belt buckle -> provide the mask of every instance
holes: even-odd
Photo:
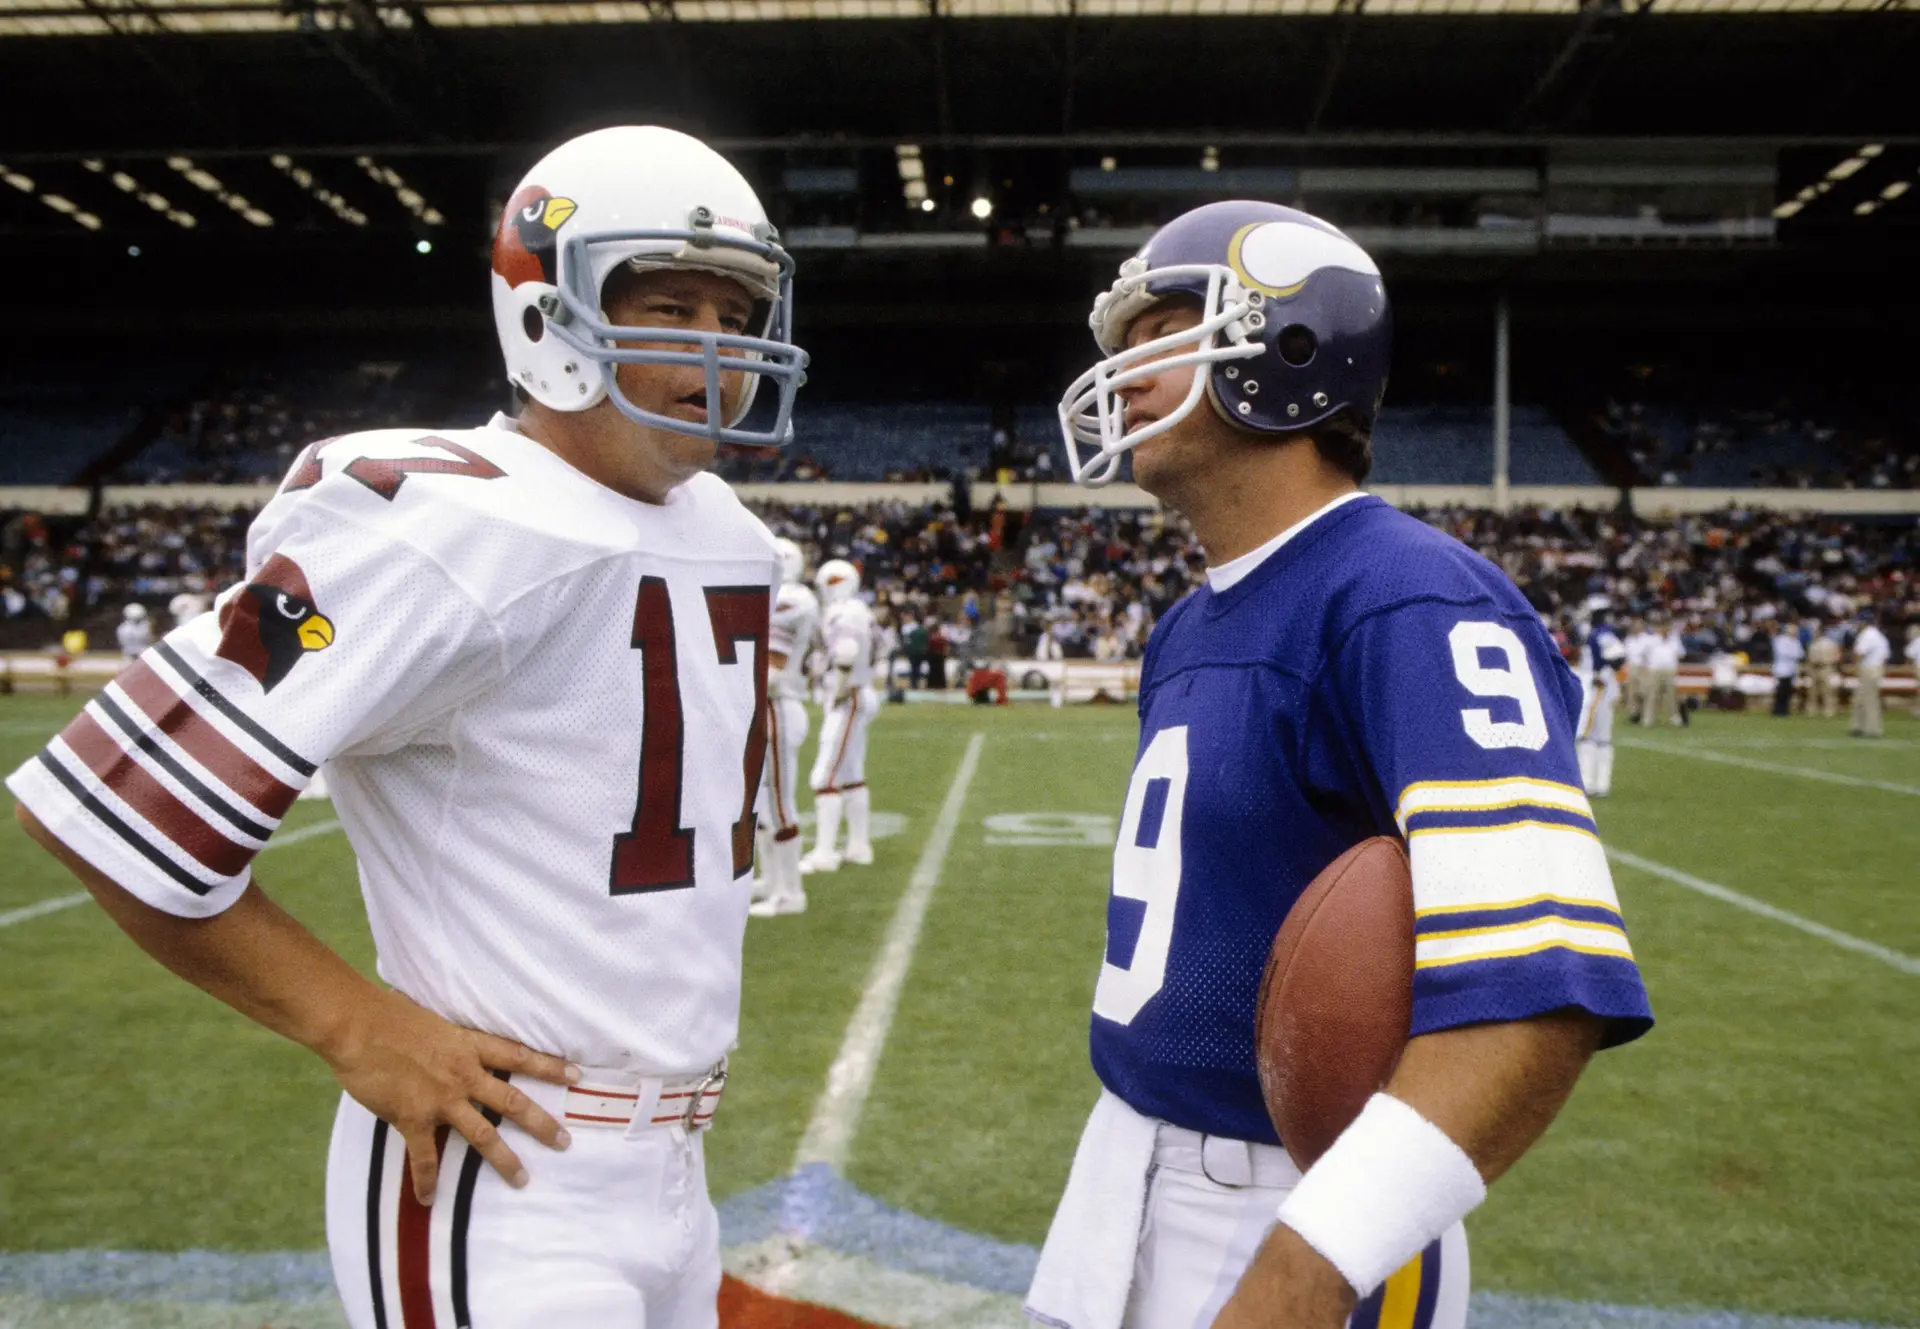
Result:
[[[1255,1183],[1251,1147],[1247,1142],[1228,1137],[1203,1135],[1201,1151],[1202,1174],[1215,1184],[1236,1189],[1247,1187]],[[1221,1174],[1216,1176],[1216,1167]]]
[[[696,1119],[700,1114],[710,1095],[717,1101],[729,1077],[726,1059],[722,1059],[711,1068],[689,1100],[688,1104],[681,1117],[681,1125],[689,1134],[705,1128],[696,1125]]]

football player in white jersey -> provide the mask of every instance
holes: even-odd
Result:
[[[116,639],[123,656],[131,660],[152,645],[153,633],[148,612],[144,605],[133,603],[125,606],[121,623],[116,626]]]
[[[309,445],[250,530],[245,582],[144,654],[9,781],[29,833],[76,872],[122,929],[179,975],[323,1057],[343,1088],[328,1163],[327,1238],[350,1325],[519,1329],[565,1323],[713,1329],[721,1267],[699,1133],[712,1120],[735,1032],[764,725],[770,608],[780,573],[771,535],[707,469],[720,442],[784,443],[805,357],[789,340],[791,263],[744,178],[699,141],[662,128],[621,127],[574,138],[536,164],[506,207],[492,253],[492,296],[508,374],[526,405],[475,430],[378,430]],[[273,904],[252,878],[252,860],[323,760],[354,853],[386,987],[369,981]],[[741,427],[762,379],[779,393],[769,431]]]
[[[783,538],[776,540],[784,578],[775,602],[769,639],[771,670],[767,775],[761,790],[759,832],[762,881],[749,913],[765,917],[804,912],[807,900],[801,881],[801,849],[796,794],[799,753],[809,731],[804,664],[818,630],[820,614],[818,600],[805,583],[805,559],[797,544]]]
[[[803,873],[835,872],[843,861],[866,866],[873,860],[870,836],[870,796],[864,773],[868,728],[878,708],[878,696],[872,684],[875,622],[871,609],[859,597],[860,573],[852,564],[836,558],[821,565],[816,578],[822,609],[821,628],[827,663],[824,681],[827,696],[819,746],[809,781],[815,797],[816,837],[813,849],[800,861]],[[844,808],[848,841],[843,855],[836,846]]]
[[[1584,788],[1591,797],[1609,797],[1614,759],[1612,736],[1614,721],[1621,694],[1621,674],[1628,656],[1624,642],[1604,618],[1605,604],[1593,606],[1594,617],[1588,629],[1576,670],[1582,686],[1582,712],[1579,722],[1577,752]]]

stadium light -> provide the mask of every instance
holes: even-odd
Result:
[[[289,156],[274,153],[269,162],[284,175],[326,207],[339,219],[357,227],[364,227],[367,223],[366,215],[348,203],[342,196],[317,184],[311,172],[299,166]]]
[[[228,191],[219,178],[182,155],[167,158],[167,165],[196,187],[216,198],[249,223],[258,227],[269,227],[273,225],[273,218],[242,195]]]
[[[1889,202],[1896,200],[1908,192],[1911,187],[1910,181],[1902,179],[1889,183],[1881,192],[1880,196],[1882,200]]]
[[[40,193],[36,195],[49,208],[69,218],[84,228],[93,231],[101,230],[102,222],[98,217],[62,195],[53,193]],[[23,193],[36,194],[36,184],[32,178],[0,165],[0,179]]]
[[[140,257],[142,252],[140,246],[136,245],[129,245],[127,249],[127,253],[129,257],[137,258]]]
[[[1863,217],[1870,215],[1878,209],[1880,205],[1878,199],[1862,201],[1853,208],[1854,215]]]
[[[131,196],[154,212],[163,215],[168,220],[185,229],[191,229],[197,225],[197,219],[187,211],[177,208],[164,196],[143,187],[137,180],[124,170],[117,170],[107,175],[105,163],[93,158],[83,162],[83,166],[92,173],[106,175],[116,189]]]
[[[1219,168],[1219,154],[1216,146],[1209,145],[1204,148],[1200,165],[1203,172],[1216,172]]]
[[[971,214],[978,220],[985,222],[993,214],[993,204],[988,198],[981,196],[974,199],[970,206]]]
[[[911,143],[903,143],[896,146],[896,164],[898,176],[902,183],[904,201],[910,206],[918,205],[924,210],[931,210],[925,165],[919,145]]]
[[[1100,163],[1100,170],[1110,172],[1117,169],[1117,159],[1112,156],[1102,156]]]
[[[355,163],[372,179],[392,189],[401,205],[417,218],[430,225],[439,226],[445,221],[442,214],[434,208],[392,168],[376,162],[373,158],[364,155],[355,158]]]
[[[1805,205],[1800,199],[1794,198],[1783,202],[1773,209],[1772,216],[1778,220],[1788,219],[1802,211]]]
[[[433,246],[430,240],[422,238],[416,242],[415,248],[417,253],[423,255],[427,255],[432,252]]]

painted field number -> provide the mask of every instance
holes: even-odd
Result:
[[[1117,825],[1113,817],[1101,814],[1050,812],[998,813],[985,819],[986,844],[990,846],[1112,849]]]

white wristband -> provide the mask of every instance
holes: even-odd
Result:
[[[1280,1208],[1278,1217],[1340,1271],[1359,1296],[1366,1296],[1485,1199],[1486,1185],[1469,1157],[1451,1138],[1404,1102],[1384,1093],[1375,1093],[1353,1123],[1306,1173]]]

